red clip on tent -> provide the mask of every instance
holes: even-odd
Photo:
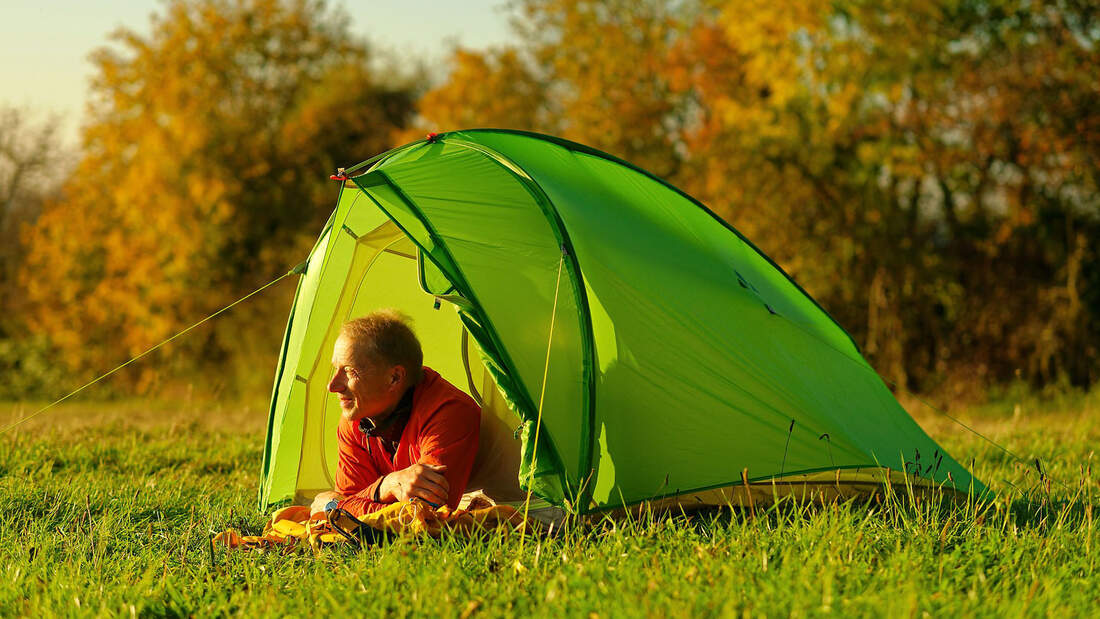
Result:
[[[474,130],[441,134],[394,150],[347,170],[337,206],[311,253],[292,308],[274,386],[260,492],[261,508],[290,500],[301,502],[333,485],[339,403],[326,389],[332,347],[342,322],[381,307],[397,307],[411,316],[425,348],[425,362],[483,402],[483,442],[495,452],[478,456],[481,465],[512,468],[509,474],[547,501],[585,512],[657,500],[692,505],[736,503],[795,492],[847,496],[873,491],[885,481],[984,493],[986,489],[928,436],[901,407],[840,326],[761,251],[701,204],[649,173],[594,149],[548,136],[504,130]],[[542,400],[541,433],[534,451],[540,396]]]

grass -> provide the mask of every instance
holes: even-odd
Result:
[[[1100,490],[1091,470],[1094,446],[1100,443],[1100,392],[1047,404],[1021,400],[952,414],[1027,460],[1040,457],[1049,481],[1043,483],[1032,465],[1020,463],[942,417],[917,412],[920,422],[949,450],[1001,493],[995,503],[950,506],[895,497],[876,504],[842,504],[817,507],[783,504],[755,515],[725,512],[685,517],[653,517],[572,527],[562,535],[520,546],[517,538],[403,540],[358,552],[338,547],[319,554],[211,550],[211,535],[227,528],[258,532],[265,519],[254,507],[266,412],[262,405],[217,407],[196,402],[71,404],[50,412],[0,441],[0,615],[84,615],[205,616],[235,613],[305,616],[349,615],[546,616],[852,615],[1085,615],[1100,605],[1093,516]],[[27,405],[0,407],[0,424],[36,409]]]

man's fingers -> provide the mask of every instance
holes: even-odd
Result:
[[[430,470],[424,470],[420,477],[442,487],[445,492],[449,490],[449,483],[443,474]]]
[[[437,465],[423,464],[414,469],[416,479],[427,479],[443,487],[445,492],[449,490],[449,483],[442,472],[446,470],[446,465]]]
[[[426,487],[415,487],[413,490],[412,495],[434,504],[438,505],[442,505],[446,503],[447,499],[445,495],[440,495],[436,490]]]
[[[434,482],[426,478],[421,478],[415,486],[416,488],[424,490],[440,497],[445,501],[449,490],[444,486]]]
[[[449,491],[449,483],[443,472],[447,470],[447,465],[427,464],[416,464],[402,471],[402,475],[407,481],[398,485],[407,487],[394,495],[400,500],[408,500],[414,498],[420,498],[431,503],[441,505],[447,503]]]

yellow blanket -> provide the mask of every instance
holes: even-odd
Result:
[[[417,499],[407,502],[399,502],[357,519],[364,525],[389,535],[427,535],[438,538],[446,529],[463,534],[492,529],[504,529],[511,532],[520,532],[526,527],[523,513],[507,505],[490,505],[478,508],[453,510],[445,506],[437,510]],[[231,548],[255,549],[260,548],[291,547],[306,543],[315,550],[326,544],[350,542],[338,529],[354,534],[357,524],[345,515],[337,516],[331,521],[325,517],[310,518],[310,506],[291,506],[275,511],[260,536],[243,536],[234,530],[227,530],[217,535],[212,542]]]

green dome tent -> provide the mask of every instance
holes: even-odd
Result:
[[[397,307],[411,316],[425,349],[425,362],[483,403],[483,436],[493,433],[494,466],[511,466],[523,486],[549,502],[587,512],[658,500],[689,504],[717,504],[810,489],[845,496],[869,491],[886,481],[985,493],[984,487],[922,431],[891,394],[843,329],[773,262],[703,205],[652,175],[604,153],[557,138],[515,131],[472,130],[442,134],[385,153],[346,171],[337,206],[309,256],[294,301],[274,385],[260,491],[261,508],[290,500],[302,502],[333,486],[339,404],[326,390],[331,352],[341,322],[381,307]]]

